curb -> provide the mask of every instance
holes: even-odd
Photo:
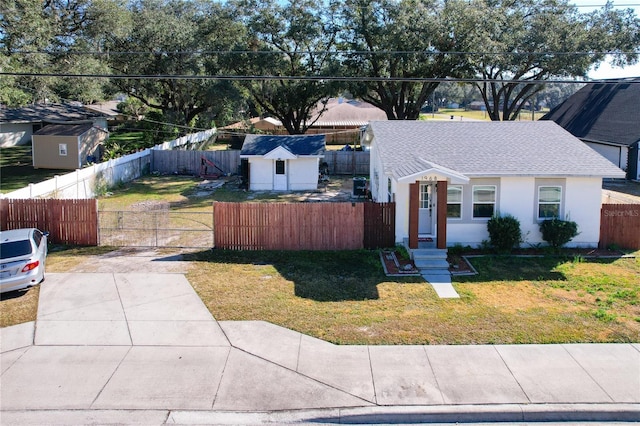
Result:
[[[166,424],[244,424],[248,425],[255,424],[387,424],[444,423],[527,422],[565,422],[569,421],[592,422],[631,422],[640,420],[640,404],[494,404],[490,405],[407,406],[344,408],[252,413],[174,411],[169,414]]]
[[[289,410],[265,412],[247,412],[192,410],[81,410],[12,410],[2,411],[3,423],[31,425],[42,424],[54,425],[87,424],[165,424],[182,425],[205,424],[228,425],[286,424],[378,424],[459,423],[491,423],[507,422],[511,423],[532,422],[635,422],[640,421],[640,404],[614,404],[498,404],[476,405],[403,406],[311,409],[305,410]]]

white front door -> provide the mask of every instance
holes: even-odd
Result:
[[[434,183],[420,183],[420,191],[418,229],[419,235],[434,235],[435,212],[434,187]]]
[[[287,165],[285,160],[275,160],[274,180],[273,189],[276,190],[288,190],[287,181]]]

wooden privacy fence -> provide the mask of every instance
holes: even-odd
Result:
[[[98,244],[98,233],[97,200],[93,199],[0,199],[0,229],[4,230],[34,227],[50,233],[49,240],[54,243],[94,246]]]
[[[240,150],[212,151],[182,150],[163,151],[159,150],[151,150],[151,171],[163,174],[174,174],[172,173],[195,175],[201,175],[202,158],[206,158],[217,166],[226,174],[236,174],[240,165]],[[363,151],[326,151],[323,161],[327,162],[330,174],[337,175],[369,175],[369,152]],[[217,172],[215,169],[210,171]]]
[[[385,213],[374,212],[375,207],[365,207],[366,203],[238,203],[215,202],[214,207],[214,240],[216,248],[239,250],[342,250],[368,248],[377,248],[379,243],[389,243],[392,247],[394,236],[389,237],[389,228],[393,232],[395,224],[381,223],[375,226],[371,220],[388,221],[393,217],[387,212],[391,207],[380,207]],[[364,235],[376,228],[371,239]],[[367,216],[370,222],[365,226]]]
[[[221,170],[207,170],[210,172],[229,174],[233,174],[238,173],[238,168],[240,164],[240,151],[236,150],[220,151],[173,150],[169,151],[153,150],[151,160],[151,170],[163,174],[171,174],[176,173],[183,174],[200,175],[202,170],[202,159],[204,158],[218,166]]]
[[[622,248],[633,249],[640,249],[640,204],[603,204],[601,210],[600,235],[600,248],[606,248],[612,245],[616,245]]]
[[[376,203],[368,202],[364,204],[364,248],[370,249],[392,247],[395,245],[395,203]]]

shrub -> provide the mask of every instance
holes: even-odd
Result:
[[[567,221],[554,218],[555,219],[546,220],[540,223],[539,229],[541,230],[543,240],[547,242],[551,246],[556,249],[561,247],[573,239],[574,237],[578,235],[578,227],[576,223],[572,221]]]
[[[519,220],[509,214],[505,216],[494,216],[488,221],[487,226],[490,238],[490,244],[500,252],[509,252],[521,242],[521,232]]]

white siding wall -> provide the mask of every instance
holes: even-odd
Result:
[[[294,160],[287,160],[287,164],[288,168],[287,172],[288,176],[288,188],[293,191],[306,190],[316,190],[318,186],[319,164],[319,158],[299,158]]]
[[[565,210],[567,218],[577,223],[579,235],[572,241],[568,244],[569,246],[592,247],[597,247],[599,241],[602,191],[602,178],[568,178],[566,182],[566,191]]]
[[[373,201],[382,202],[388,202],[388,194],[387,190],[388,186],[387,181],[388,177],[384,174],[382,165],[378,153],[375,143],[371,145],[370,154],[370,189]]]
[[[249,158],[250,176],[250,181],[249,190],[273,190],[273,177],[274,171],[273,160],[267,160],[259,158]]]
[[[594,247],[598,246],[599,236],[601,199],[601,178],[567,178],[565,179],[553,179],[552,182],[563,181],[563,208],[564,218],[574,221],[578,224],[580,234],[570,242],[567,246]],[[497,210],[502,215],[510,214],[517,218],[520,222],[525,248],[530,244],[545,244],[539,231],[539,222],[537,218],[537,190],[536,179],[532,177],[500,178],[497,197]],[[479,246],[483,240],[488,240],[487,220],[475,220],[470,218],[471,206],[471,187],[479,181],[472,179],[469,184],[463,186],[464,199],[462,220],[449,219],[447,225],[447,245],[451,246],[457,243],[464,245]],[[396,196],[396,242],[401,243],[408,235],[409,201],[409,184],[400,184],[395,188]]]
[[[401,243],[408,238],[409,232],[409,206],[410,184],[395,184],[396,218],[396,243]],[[385,191],[387,186],[385,183]]]
[[[297,158],[299,159],[286,160],[286,169],[288,190],[296,191],[305,190],[316,190],[318,186],[319,158]],[[258,158],[250,158],[250,184],[249,189],[256,191],[269,191],[273,190],[273,182],[275,170],[275,160]]]
[[[0,123],[0,147],[8,147],[26,144],[30,143],[33,130],[33,123]]]
[[[606,158],[618,167],[626,171],[628,164],[628,147],[617,146],[602,144],[597,143],[585,142],[587,146],[588,146]]]

